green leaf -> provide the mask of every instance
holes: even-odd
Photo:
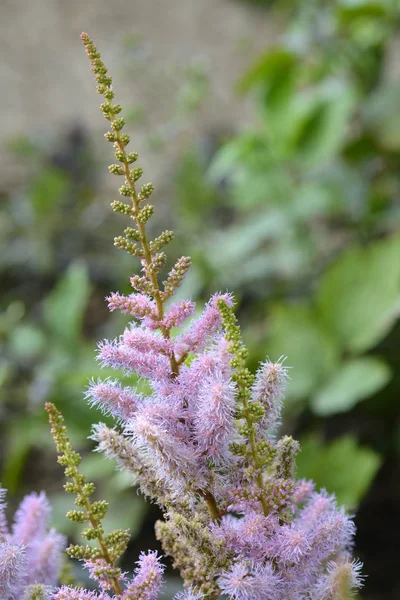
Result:
[[[303,120],[296,133],[296,145],[301,158],[309,162],[321,163],[327,160],[340,150],[346,140],[346,132],[351,114],[356,104],[356,93],[354,88],[348,84],[336,79],[331,79],[326,81],[318,88],[305,93],[300,97],[299,106],[300,110],[304,112]]]
[[[389,5],[386,0],[362,0],[340,0],[339,5],[338,16],[343,23],[347,23],[357,19],[364,19],[368,18],[373,19],[378,19],[389,13]]]
[[[311,435],[301,440],[301,451],[297,460],[298,469],[297,473],[298,477],[314,480],[318,488],[324,488],[331,493],[335,493],[339,504],[344,506],[348,509],[355,509],[367,491],[382,462],[380,456],[372,450],[358,445],[356,439],[352,436],[345,436],[329,444],[325,444],[315,435]]]
[[[13,353],[16,358],[20,360],[30,360],[35,358],[43,352],[46,346],[46,340],[43,332],[32,324],[26,323],[17,326],[11,334],[10,345]]]
[[[47,423],[42,410],[40,414],[21,415],[13,420],[10,424],[5,437],[4,443],[7,450],[2,472],[0,473],[2,484],[13,495],[20,485],[23,474],[23,469],[30,449],[37,444],[45,448],[51,444],[51,436],[47,435],[48,429]]]
[[[365,357],[347,362],[329,379],[327,383],[316,395],[312,400],[311,405],[315,413],[321,416],[326,416],[337,413],[349,411],[360,401],[374,394],[386,385],[391,377],[391,372],[388,366],[382,361],[376,358],[370,357]]]
[[[254,65],[241,77],[237,84],[237,88],[240,93],[246,93],[254,86],[261,83],[265,85],[269,84],[272,88],[278,84],[280,79],[282,86],[282,81],[286,81],[294,70],[299,59],[295,53],[285,49],[277,47],[271,50],[268,50],[258,58]]]
[[[44,301],[44,317],[45,321],[55,336],[59,337],[65,342],[73,342],[78,339],[80,334],[85,310],[90,294],[90,284],[86,265],[77,261],[69,266],[63,278],[59,281],[49,297]]]
[[[338,338],[345,349],[357,352],[362,352],[376,345],[387,333],[397,317],[400,294],[400,236],[397,235],[376,243],[365,249],[356,247],[345,252],[325,274],[321,282],[316,301],[322,318],[328,327]]]
[[[310,307],[306,305],[283,306],[272,308],[269,319],[269,341],[267,345],[268,354],[273,361],[283,354],[287,359],[287,365],[291,367],[290,374],[291,379],[288,389],[288,397],[298,400],[306,398],[328,377],[335,371],[338,361],[338,351],[334,341],[315,315]]]
[[[48,169],[41,171],[37,178],[32,185],[30,196],[32,204],[38,217],[42,217],[52,211],[59,210],[59,204],[67,188],[67,178],[60,170],[53,168],[48,168]]]

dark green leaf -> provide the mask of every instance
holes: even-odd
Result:
[[[298,477],[314,480],[318,488],[326,488],[328,492],[335,493],[339,504],[344,506],[348,509],[355,509],[368,489],[381,464],[381,459],[377,453],[365,447],[358,446],[356,439],[352,436],[345,436],[329,444],[322,443],[318,437],[313,434],[301,440],[301,451],[297,459],[298,471]]]
[[[72,342],[78,339],[81,331],[83,317],[90,294],[90,285],[86,266],[80,262],[76,262],[71,264],[61,280],[59,281],[49,297],[44,301],[44,317],[47,324],[54,335],[65,341]]]
[[[350,361],[342,365],[339,369],[327,382],[322,389],[318,391],[311,404],[314,411],[317,415],[325,416],[350,410],[356,404],[360,401],[374,394],[387,384],[391,377],[391,373],[389,367],[382,361],[376,358],[368,356]]]
[[[317,296],[317,304],[322,318],[326,324],[337,337],[344,348],[358,352],[364,351],[376,345],[388,332],[397,316],[400,293],[400,236],[393,236],[385,240],[377,242],[366,249],[356,247],[346,251],[324,275]]]
[[[288,390],[288,396],[294,399],[304,399],[310,394],[328,377],[336,370],[338,359],[338,352],[334,341],[315,315],[310,307],[306,305],[289,306],[285,305],[275,307],[271,312],[269,318],[269,341],[267,345],[267,350],[271,359],[275,360],[282,355],[287,357],[286,364],[291,367],[290,374],[291,379]]]

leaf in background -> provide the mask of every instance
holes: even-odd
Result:
[[[318,488],[326,488],[328,492],[336,494],[339,505],[343,505],[348,509],[355,509],[368,489],[381,464],[381,459],[379,455],[369,448],[359,446],[354,436],[344,436],[329,444],[321,442],[317,435],[311,435],[301,440],[301,451],[297,459],[297,474],[299,478],[313,479]]]
[[[295,53],[283,48],[276,47],[268,50],[258,58],[254,65],[243,75],[237,83],[237,90],[241,93],[247,93],[251,88],[260,83],[265,85],[277,81],[279,78],[285,80],[294,69],[298,61],[298,57]]]
[[[64,341],[71,343],[78,339],[81,331],[83,317],[90,294],[90,286],[87,269],[86,265],[78,261],[71,264],[63,277],[57,284],[55,288],[44,302],[44,318],[48,326],[53,333]]]
[[[385,150],[392,151],[398,151],[400,148],[400,116],[398,108],[400,101],[400,83],[378,87],[368,100],[364,109],[364,118],[366,126],[376,137]]]
[[[248,71],[241,77],[236,86],[239,93],[247,93],[251,88],[258,87],[262,89],[263,95],[263,107],[267,111],[266,116],[278,118],[280,115],[284,117],[288,104],[292,102],[296,81],[299,77],[301,72],[299,68],[299,58],[297,54],[287,49],[277,47],[271,50],[266,51]]]
[[[43,410],[40,413],[23,415],[13,419],[7,430],[6,436],[6,440],[1,439],[7,449],[7,451],[1,474],[2,485],[9,490],[10,494],[14,494],[20,485],[24,466],[29,452],[32,447],[40,443],[41,448],[51,447],[51,435],[44,435],[48,430],[47,422]]]
[[[345,349],[360,352],[367,350],[377,344],[389,330],[397,317],[400,294],[400,236],[396,235],[378,242],[365,249],[361,248],[353,248],[345,252],[323,276],[317,295],[317,305],[321,316],[327,326],[338,338]]]
[[[213,183],[218,183],[228,176],[232,177],[235,182],[242,177],[243,164],[254,161],[254,155],[258,156],[259,152],[265,153],[266,145],[266,140],[258,133],[249,131],[241,134],[241,135],[226,142],[216,154],[208,171],[208,176]]]
[[[287,359],[286,364],[291,367],[290,374],[291,378],[288,389],[288,398],[296,399],[302,399],[310,395],[321,382],[332,374],[337,367],[338,359],[338,351],[334,341],[318,320],[310,307],[306,305],[296,305],[290,306],[283,305],[275,307],[270,313],[269,320],[269,340],[267,346],[268,354],[273,361],[283,354]]]
[[[66,177],[60,170],[53,168],[47,168],[40,173],[34,182],[30,194],[31,202],[38,217],[46,215],[50,212],[55,212],[60,209],[58,208],[59,202],[67,188],[68,182]]]
[[[364,19],[369,17],[374,18],[385,16],[389,11],[389,4],[392,1],[382,0],[339,0],[338,5],[338,12],[339,16],[344,23],[348,21],[350,22],[356,19]]]
[[[298,128],[295,141],[297,150],[300,154],[300,158],[310,162],[321,163],[329,159],[340,150],[346,140],[346,132],[349,125],[349,120],[356,103],[357,96],[354,87],[342,81],[335,79],[325,81],[320,87],[304,94],[299,99],[299,105],[304,115],[303,119]]]
[[[326,416],[350,410],[360,401],[374,394],[386,385],[391,377],[391,372],[388,366],[382,361],[376,358],[367,356],[359,359],[355,359],[348,362],[341,366],[339,370],[329,379],[327,383],[316,395],[311,402],[311,406],[315,413],[321,416]]]
[[[43,332],[37,327],[32,324],[26,323],[25,324],[17,325],[10,335],[10,349],[17,360],[21,361],[28,361],[35,358],[43,352],[46,346],[46,340]]]

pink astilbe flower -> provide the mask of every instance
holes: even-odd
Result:
[[[143,553],[141,554],[137,563],[138,564],[133,581],[127,587],[124,593],[121,597],[121,600],[157,600],[163,581],[162,582],[163,573],[165,568],[162,564],[156,552],[149,551],[147,554]]]
[[[289,525],[283,525],[277,529],[275,534],[268,545],[269,554],[284,565],[289,565],[299,563],[304,557],[310,553],[311,549],[311,539],[310,532],[305,529],[295,527],[293,523]]]
[[[197,397],[200,391],[204,380],[219,373],[227,378],[231,376],[232,370],[230,363],[232,357],[227,349],[226,340],[221,336],[215,336],[215,340],[210,346],[207,352],[200,353],[191,363],[189,367],[183,366],[177,379],[178,389],[181,389],[187,400],[189,406],[195,406]]]
[[[159,355],[152,352],[144,352],[131,349],[121,344],[107,342],[100,345],[98,358],[104,366],[109,366],[115,369],[121,369],[128,373],[133,371],[142,377],[149,378],[151,377],[159,381],[167,380],[170,375],[170,364],[168,358],[163,355]]]
[[[309,500],[314,490],[315,486],[314,482],[304,479],[297,482],[295,488],[293,497],[294,503],[294,509],[295,505],[304,503],[307,500]]]
[[[136,327],[132,325],[126,330],[122,336],[120,341],[121,345],[125,346],[134,350],[145,353],[152,352],[156,354],[164,354],[168,356],[172,350],[172,344],[170,340],[164,338],[156,333],[142,327]]]
[[[317,522],[323,516],[336,510],[336,500],[334,496],[329,494],[324,489],[319,492],[315,492],[310,495],[305,506],[298,515],[297,520],[304,525],[310,526]]]
[[[107,299],[109,308],[111,312],[118,309],[125,313],[130,314],[139,320],[142,321],[148,325],[152,325],[154,326],[157,321],[157,313],[156,304],[149,296],[142,294],[133,294],[127,297],[123,296],[118,293],[112,293]]]
[[[191,352],[199,352],[205,347],[220,328],[221,324],[221,316],[217,306],[217,300],[224,300],[228,305],[233,305],[233,297],[229,294],[216,294],[209,301],[200,317],[192,322],[184,333],[177,338],[176,343],[178,354],[185,354]]]
[[[52,600],[113,600],[113,597],[104,592],[98,593],[92,591],[88,591],[80,588],[74,588],[70,586],[63,586],[52,596]]]
[[[310,596],[311,600],[347,600],[355,594],[356,590],[362,587],[363,583],[363,578],[361,574],[362,564],[358,561],[345,559],[338,563],[332,562],[328,564],[327,574],[323,575],[318,582],[310,591]]]
[[[148,464],[154,471],[159,479],[169,485],[172,492],[174,484],[178,486],[175,492],[180,492],[182,477],[183,471],[187,477],[197,480],[200,473],[197,458],[194,447],[181,439],[178,430],[179,426],[175,416],[175,423],[173,417],[176,410],[173,406],[156,405],[146,405],[134,418],[130,420],[126,428],[126,433],[131,436],[136,447],[140,449]],[[174,425],[168,427],[168,421]]]
[[[281,362],[273,363],[268,360],[261,365],[257,372],[254,384],[252,390],[252,401],[259,402],[265,407],[265,415],[261,423],[261,425],[269,435],[274,434],[280,423],[280,418],[282,406],[283,393],[287,383],[288,377],[287,369]]]
[[[279,598],[280,579],[274,572],[272,566],[268,563],[261,566],[244,562],[238,562],[233,565],[229,571],[224,571],[219,577],[218,582],[221,590],[231,598],[235,600],[274,600]]]
[[[16,598],[15,593],[22,588],[21,587],[27,561],[23,546],[7,542],[2,542],[0,545],[0,598],[3,600],[8,600]]]
[[[48,525],[51,509],[45,494],[42,491],[39,495],[34,493],[24,498],[15,514],[12,532],[8,533],[6,520],[3,518],[3,534],[0,543],[0,600],[18,600],[22,599],[27,589],[34,584],[42,584],[45,588],[57,585],[61,567],[62,555],[66,547],[66,539],[53,529],[49,530]],[[0,488],[2,500],[6,492]]]
[[[11,538],[14,543],[27,544],[36,539],[43,538],[46,532],[51,511],[50,505],[43,491],[39,494],[30,494],[24,498],[15,514]]]
[[[221,523],[217,526],[213,525],[213,532],[217,540],[228,545],[232,551],[239,557],[257,561],[264,559],[267,555],[268,543],[270,539],[275,533],[278,527],[278,520],[274,514],[267,517],[260,513],[248,509],[245,515],[238,517],[229,514],[223,517]]]
[[[26,579],[30,582],[36,582],[45,583],[50,586],[54,586],[58,583],[58,579],[62,565],[62,553],[64,552],[66,545],[65,537],[59,534],[53,528],[41,539],[37,538],[27,546],[28,562]]]
[[[233,438],[235,427],[234,418],[236,385],[219,371],[203,380],[199,393],[196,405],[193,410],[194,430],[194,436],[197,443],[197,450],[215,461],[225,461],[229,445]]]
[[[141,396],[137,394],[130,388],[121,386],[119,382],[109,379],[104,381],[92,382],[86,392],[85,396],[90,405],[99,407],[104,414],[110,414],[117,418],[127,420],[133,416],[141,400]]]
[[[330,558],[333,559],[336,555],[345,554],[352,549],[353,541],[355,533],[355,527],[353,521],[345,514],[344,510],[337,510],[328,515],[321,517],[319,521],[312,527],[310,532],[312,549],[312,559],[321,562]]]
[[[113,589],[113,579],[117,578],[119,582],[126,580],[126,576],[120,572],[118,568],[112,569],[109,564],[105,560],[104,558],[97,558],[93,559],[88,559],[84,561],[84,567],[88,570],[90,578],[97,582],[102,590],[103,591],[108,591]]]
[[[162,270],[167,262],[163,247],[171,240],[171,232],[164,232],[151,241],[145,226],[155,207],[146,203],[153,190],[151,183],[136,189],[135,182],[141,174],[141,168],[127,169],[138,158],[124,150],[130,136],[120,133],[125,121],[116,117],[121,108],[110,101],[114,96],[110,78],[97,50],[86,33],[82,37],[98,84],[98,92],[106,97],[101,109],[112,127],[105,137],[115,144],[117,164],[110,166],[110,172],[126,178],[120,192],[129,202],[114,201],[113,209],[130,217],[130,226],[114,243],[139,259],[142,273],[130,279],[136,293],[124,297],[115,292],[108,298],[110,310],[119,309],[136,319],[118,340],[100,345],[99,358],[102,364],[143,378],[140,389],[148,389],[147,396],[108,381],[93,384],[89,392],[90,401],[119,418],[118,430],[98,425],[93,436],[107,456],[115,458],[119,466],[130,473],[144,494],[159,504],[165,518],[156,525],[157,538],[182,574],[187,591],[177,595],[175,600],[192,600],[223,595],[231,600],[343,600],[331,594],[340,579],[351,580],[354,588],[358,585],[358,567],[349,563],[354,534],[354,524],[327,492],[315,493],[311,482],[296,482],[296,458],[300,445],[288,435],[276,440],[281,417],[283,395],[289,372],[280,360],[263,362],[254,375],[248,367],[248,352],[241,339],[240,329],[233,311],[233,298],[229,293],[213,295],[198,318],[192,318],[196,306],[188,299],[166,307],[190,268],[190,259],[184,256],[178,259],[163,281]],[[124,579],[121,596],[116,583],[114,600],[157,600],[163,569],[156,554],[141,555],[134,580]],[[101,596],[61,590],[54,600],[87,600]],[[107,599],[107,584],[95,563],[86,565],[103,588],[103,597]]]
[[[186,300],[181,302],[172,304],[169,308],[161,323],[162,326],[169,330],[173,327],[179,327],[186,319],[194,314],[196,306],[194,302]]]

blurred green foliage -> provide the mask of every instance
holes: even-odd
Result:
[[[110,320],[104,300],[104,295],[126,278],[128,262],[124,258],[116,265],[111,262],[109,236],[116,227],[109,218],[109,209],[96,198],[96,183],[86,175],[95,171],[94,157],[85,136],[73,127],[61,147],[50,152],[34,139],[16,140],[11,149],[20,164],[27,172],[24,184],[8,190],[0,211],[0,225],[4,234],[1,239],[0,272],[2,287],[0,322],[0,436],[2,440],[0,458],[0,479],[11,494],[19,495],[32,488],[60,489],[60,485],[51,476],[56,468],[46,460],[47,453],[55,463],[47,419],[43,409],[44,402],[51,400],[61,408],[69,422],[74,443],[82,449],[92,446],[87,440],[93,421],[100,418],[83,400],[83,391],[91,378],[100,376],[100,367],[94,360],[95,342],[107,334],[111,336],[127,320],[115,315]],[[118,475],[111,477],[107,463],[98,465],[97,480],[107,496],[124,502],[121,482],[117,485]],[[60,494],[56,503],[56,519],[63,502]],[[135,506],[139,524],[142,512]],[[63,517],[60,521],[60,530],[67,523]],[[125,490],[130,489],[130,482],[124,481]],[[109,375],[106,370],[101,370],[102,377]]]
[[[278,42],[267,49],[238,81],[237,93],[254,95],[257,111],[256,120],[241,131],[213,142],[216,150],[204,157],[204,150],[189,155],[178,172],[177,187],[183,224],[189,221],[195,255],[201,255],[186,290],[196,295],[227,286],[239,296],[245,335],[255,358],[287,356],[287,364],[292,367],[286,407],[286,425],[305,437],[300,472],[328,488],[338,490],[348,505],[356,506],[382,462],[377,450],[393,451],[396,446],[396,434],[383,442],[372,435],[346,437],[324,445],[324,429],[330,429],[321,418],[342,416],[337,434],[353,426],[352,413],[358,411],[361,432],[365,419],[400,420],[396,395],[399,383],[391,377],[400,364],[395,349],[399,337],[394,328],[399,312],[400,290],[400,160],[399,75],[395,55],[399,31],[400,8],[397,2],[362,0],[312,1],[274,4],[274,10],[290,8],[287,24]],[[352,477],[353,464],[359,466],[363,484]],[[315,475],[325,460],[333,466]],[[311,459],[315,453],[322,458],[318,465]],[[221,207],[227,207],[221,220]]]

